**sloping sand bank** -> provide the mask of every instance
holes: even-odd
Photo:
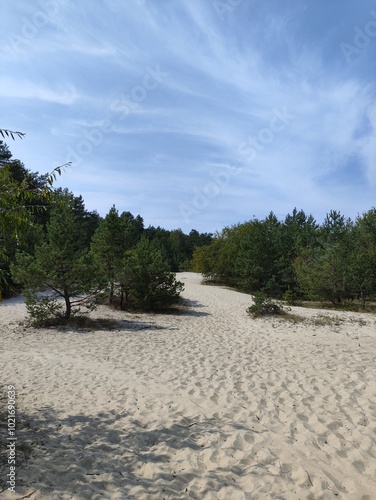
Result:
[[[97,309],[95,316],[119,319],[119,328],[110,331],[76,332],[65,330],[37,330],[19,325],[26,312],[20,298],[0,303],[0,382],[6,386],[12,383],[17,389],[19,428],[18,432],[16,494],[4,491],[0,497],[16,499],[31,494],[30,499],[231,499],[376,499],[376,317],[350,313],[321,312],[334,318],[331,324],[319,326],[313,322],[319,311],[295,309],[308,320],[295,325],[283,320],[249,318],[245,310],[251,303],[250,297],[224,288],[200,285],[200,275],[182,272],[178,277],[185,283],[184,299],[186,306],[182,312],[168,315],[136,315]],[[32,455],[23,462],[24,451],[30,446]],[[1,468],[3,489],[7,465]]]

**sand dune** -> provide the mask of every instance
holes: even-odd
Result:
[[[3,385],[13,384],[17,390],[19,427],[17,447],[18,464],[16,496],[4,490],[0,498],[63,499],[285,499],[376,499],[376,317],[350,313],[321,312],[299,308],[295,312],[308,318],[305,323],[292,324],[283,320],[250,318],[246,312],[251,297],[225,288],[200,285],[200,275],[182,272],[179,277],[185,284],[183,311],[175,314],[150,315],[115,312],[100,307],[93,315],[118,319],[118,327],[111,331],[37,330],[18,324],[25,316],[24,304],[19,298],[0,303],[1,353],[0,380]],[[319,326],[312,319],[320,313],[334,318],[331,324]],[[0,478],[0,492],[4,487],[5,467]],[[22,461],[28,446],[32,450],[31,457]]]

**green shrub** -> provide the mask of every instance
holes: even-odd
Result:
[[[124,271],[121,277],[121,287],[128,298],[128,305],[132,305],[137,309],[145,311],[153,311],[168,308],[174,304],[180,303],[180,294],[184,288],[183,283],[176,280],[176,275],[170,272],[168,264],[163,258],[161,252],[152,245],[146,238],[142,238],[133,250],[129,252],[128,256],[124,262]]]
[[[41,326],[46,325],[49,321],[58,319],[63,317],[63,308],[62,304],[57,301],[56,298],[51,297],[47,297],[39,298],[31,292],[25,292],[26,305],[26,309],[32,320],[32,324],[35,326]]]
[[[85,321],[89,324],[91,320],[85,315],[96,308],[96,302],[92,297],[76,299],[74,306],[71,311],[70,317],[68,319],[64,313],[63,301],[52,295],[41,297],[30,291],[25,291],[25,298],[26,308],[31,320],[31,324],[36,327],[41,327],[60,326],[69,324],[75,326],[80,327],[81,325],[85,326]]]
[[[251,314],[253,317],[257,317],[267,315],[277,315],[286,314],[286,313],[282,306],[274,302],[269,298],[268,298],[266,294],[262,292],[257,292],[253,295],[254,304],[247,309],[247,312]]]
[[[302,306],[302,302],[297,298],[297,294],[289,288],[290,289],[286,290],[283,296],[283,297],[286,302],[288,306]]]

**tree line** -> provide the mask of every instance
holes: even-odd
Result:
[[[188,235],[179,230],[166,230],[160,227],[145,227],[142,217],[128,212],[119,213],[114,205],[104,218],[95,211],[87,211],[82,196],[76,196],[67,189],[53,189],[51,176],[30,172],[19,160],[15,160],[4,142],[0,141],[0,292],[3,297],[13,293],[21,283],[26,292],[29,309],[36,314],[49,308],[51,312],[65,304],[64,316],[68,317],[82,299],[96,296],[99,290],[106,290],[108,303],[124,307],[130,306],[149,310],[175,303],[182,289],[182,284],[176,281],[174,273],[183,270],[193,270],[201,273],[208,279],[235,287],[248,293],[261,292],[272,298],[285,299],[291,303],[301,300],[329,301],[334,304],[348,304],[359,300],[363,305],[376,298],[376,209],[372,208],[352,220],[334,209],[327,214],[323,223],[318,224],[312,215],[296,208],[281,221],[272,212],[263,220],[255,219],[225,228],[215,236],[192,229]],[[38,298],[38,290],[55,288],[56,296],[63,300],[53,302],[46,297]]]
[[[14,160],[7,145],[0,141],[0,278],[0,292],[3,297],[13,294],[21,286],[25,293],[28,310],[34,317],[63,316],[68,319],[74,311],[84,304],[89,307],[90,299],[104,293],[109,304],[146,310],[153,310],[176,303],[184,285],[175,279],[175,272],[191,268],[194,248],[211,243],[212,235],[192,230],[186,235],[180,229],[171,230],[150,226],[145,228],[143,218],[126,211],[120,213],[114,205],[103,218],[96,211],[87,211],[82,196],[76,196],[67,189],[46,189],[47,176],[31,172],[18,160]],[[50,290],[49,294],[44,296],[39,293],[44,290]]]
[[[318,224],[313,216],[295,208],[282,222],[272,212],[263,220],[254,219],[244,223],[225,228],[215,236],[210,244],[195,250],[193,261],[195,271],[203,273],[205,277],[237,288],[248,293],[262,292],[268,296],[279,299],[285,298],[292,304],[298,300],[312,300],[331,303],[337,305],[359,301],[363,304],[376,298],[376,209],[372,208],[353,220],[334,210],[330,211],[322,224]]]

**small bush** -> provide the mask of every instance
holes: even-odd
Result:
[[[311,322],[316,326],[340,326],[340,324],[344,321],[342,318],[324,315],[323,314],[319,314],[317,315],[311,319]]]
[[[176,275],[170,272],[168,264],[163,258],[161,252],[150,243],[146,238],[142,238],[135,248],[130,252],[124,262],[124,267],[122,283],[122,288],[127,291],[128,299],[128,305],[132,305],[135,308],[144,311],[151,311],[162,310],[180,302],[180,294],[184,289],[184,284],[176,280]]]
[[[274,302],[269,298],[262,292],[256,292],[253,297],[254,304],[247,309],[247,312],[251,314],[253,317],[257,317],[267,315],[277,315],[286,314],[286,313],[282,306]]]
[[[26,303],[26,308],[32,320],[32,324],[35,326],[42,326],[46,325],[49,321],[64,317],[62,312],[63,308],[62,304],[52,297],[48,297],[38,298],[31,292],[27,292],[25,295]]]
[[[40,327],[63,326],[71,323],[79,325],[80,321],[84,324],[86,320],[85,315],[96,308],[96,302],[92,299],[83,297],[83,298],[75,300],[74,309],[73,307],[69,318],[67,318],[64,312],[63,302],[51,295],[42,297],[38,297],[38,295],[28,290],[25,294],[25,300],[27,312],[29,313],[31,320],[31,324],[35,327]],[[86,311],[80,311],[83,306]]]
[[[295,298],[295,294],[290,288],[284,293],[283,297],[287,304],[290,305],[295,305],[295,301],[296,297]]]

